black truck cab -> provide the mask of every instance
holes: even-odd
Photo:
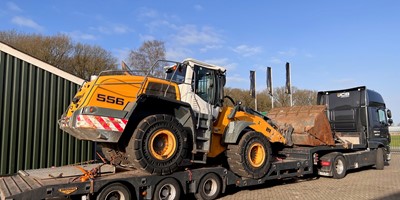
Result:
[[[384,148],[386,155],[386,160],[390,159],[390,136],[388,126],[390,126],[392,122],[390,110],[387,110],[385,103],[381,95],[375,91],[368,89],[364,86],[341,90],[327,91],[318,92],[318,96],[317,100],[319,105],[327,105],[327,115],[332,129],[337,137],[345,142],[347,142],[355,149],[369,148],[371,149]]]

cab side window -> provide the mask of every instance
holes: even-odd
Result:
[[[387,122],[386,115],[384,110],[379,109],[378,112],[378,118],[379,122],[383,124],[387,124]]]
[[[196,94],[205,101],[208,102],[211,100],[212,100],[212,95],[211,97],[212,91],[211,90],[213,82],[212,75],[212,71],[206,68],[201,67],[196,65],[194,70],[196,82],[195,83],[195,94]]]

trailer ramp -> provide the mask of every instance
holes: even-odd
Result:
[[[100,174],[104,174],[115,173],[115,167],[111,165],[104,165],[99,163],[97,164],[92,164],[72,166],[67,166],[50,168],[30,170],[20,170],[17,174],[10,176],[0,177],[0,200],[12,199],[17,200],[39,199],[43,199],[43,194],[47,194],[49,197],[53,195],[54,192],[62,192],[60,191],[54,191],[57,185],[60,185],[68,183],[74,183],[80,184],[79,177],[83,175],[81,168],[88,171],[100,166]],[[71,190],[76,188],[72,184]]]

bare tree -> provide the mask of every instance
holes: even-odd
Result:
[[[90,75],[97,74],[101,71],[116,68],[116,58],[112,56],[112,54],[98,46],[94,46],[78,43],[74,44],[68,36],[62,34],[58,34],[54,36],[47,36],[36,34],[29,34],[19,33],[15,31],[0,31],[0,41],[1,41],[15,48],[39,59],[63,70],[70,73],[85,79],[89,79]]]
[[[285,93],[285,87],[279,87],[274,89],[274,103],[275,107],[286,107],[290,106],[290,99],[289,95]],[[295,89],[293,86],[292,91],[295,91]]]
[[[151,68],[156,61],[161,59],[165,59],[165,54],[166,50],[165,49],[164,42],[157,40],[152,40],[150,41],[145,41],[138,49],[134,50],[131,51],[128,60],[129,65],[135,70],[139,71],[139,74],[143,75],[147,73]],[[157,77],[163,77],[164,75],[164,70],[161,62],[150,72],[150,75]]]
[[[317,91],[312,90],[308,90],[295,88],[295,90],[293,94],[293,104],[297,106],[311,105],[315,105],[317,102]]]
[[[35,34],[27,34],[19,33],[15,31],[7,31],[3,32],[0,32],[0,41],[10,45],[17,49],[35,57],[43,61],[62,69],[65,67],[65,62],[70,55],[73,46],[71,41],[69,37],[65,35],[60,34],[53,36],[46,36]]]
[[[91,75],[99,74],[102,70],[111,70],[116,69],[117,65],[116,66],[117,61],[110,53],[98,46],[93,46],[85,44],[78,43],[74,46],[73,51],[73,56],[70,60],[68,71],[70,71],[80,77],[87,79],[89,79]]]

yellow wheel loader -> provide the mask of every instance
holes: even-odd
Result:
[[[209,64],[192,59],[187,59],[182,62],[160,61],[173,63],[165,67],[166,73],[165,79],[155,78],[148,75],[137,75],[130,71],[115,72],[111,71],[103,72],[88,82],[84,83],[73,99],[68,109],[59,121],[60,128],[79,139],[97,142],[106,158],[113,164],[128,167],[132,167],[150,174],[170,174],[178,169],[184,163],[201,163],[206,164],[208,158],[214,158],[221,155],[226,155],[228,166],[233,172],[243,177],[258,178],[263,177],[267,172],[272,161],[272,154],[271,143],[277,143],[288,146],[292,145],[292,128],[288,124],[281,125],[279,129],[270,119],[255,111],[242,105],[224,94],[225,76],[226,70],[221,67]],[[231,101],[236,106],[230,107],[223,103],[227,100]]]

